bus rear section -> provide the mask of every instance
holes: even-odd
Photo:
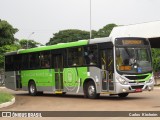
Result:
[[[10,89],[15,90],[21,90],[22,88],[22,86],[20,74],[20,68],[19,70],[20,64],[20,58],[18,54],[16,53],[18,52],[9,52],[11,53],[6,53],[5,56],[5,86]]]

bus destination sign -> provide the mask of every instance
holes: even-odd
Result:
[[[143,40],[122,40],[123,45],[138,45],[143,44],[142,41]]]

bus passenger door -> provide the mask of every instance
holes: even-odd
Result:
[[[101,68],[102,84],[102,91],[110,91],[114,90],[113,79],[113,67],[114,69],[113,64],[113,49],[111,48],[106,48],[108,49],[100,50],[100,54],[101,64],[100,63]]]
[[[54,62],[55,76],[55,87],[56,91],[62,91],[63,89],[63,58],[62,54],[56,54],[58,55],[54,55]]]

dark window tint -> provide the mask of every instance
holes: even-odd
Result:
[[[22,69],[28,69],[29,67],[29,55],[27,54],[22,54],[22,61],[21,65]]]
[[[21,69],[21,55],[8,55],[10,56],[5,56],[5,70],[8,71],[17,71]]]
[[[40,67],[40,54],[38,53],[31,53],[29,56],[29,68],[31,69],[35,69]]]
[[[13,60],[13,56],[5,56],[5,70],[8,71],[13,71],[14,70],[13,67],[14,66],[13,63],[14,63]]]
[[[71,66],[79,66],[83,65],[84,61],[82,52],[83,52],[82,48],[81,47],[78,47],[74,48],[69,48],[68,51],[68,65]]]
[[[40,57],[41,68],[49,68],[51,65],[51,58],[50,51],[43,51],[45,52],[41,52]]]
[[[88,65],[96,65],[97,63],[98,54],[97,45],[94,45],[90,46],[85,46],[84,48],[84,52],[85,64]]]
[[[19,70],[21,69],[21,65],[22,61],[21,63],[22,59],[21,61],[21,55],[15,55],[13,56],[14,62],[14,70],[18,71]]]

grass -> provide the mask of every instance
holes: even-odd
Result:
[[[160,87],[160,84],[156,84],[158,85],[154,85]]]
[[[12,101],[10,100],[14,97],[10,94],[5,92],[0,91],[0,105],[2,103]]]

